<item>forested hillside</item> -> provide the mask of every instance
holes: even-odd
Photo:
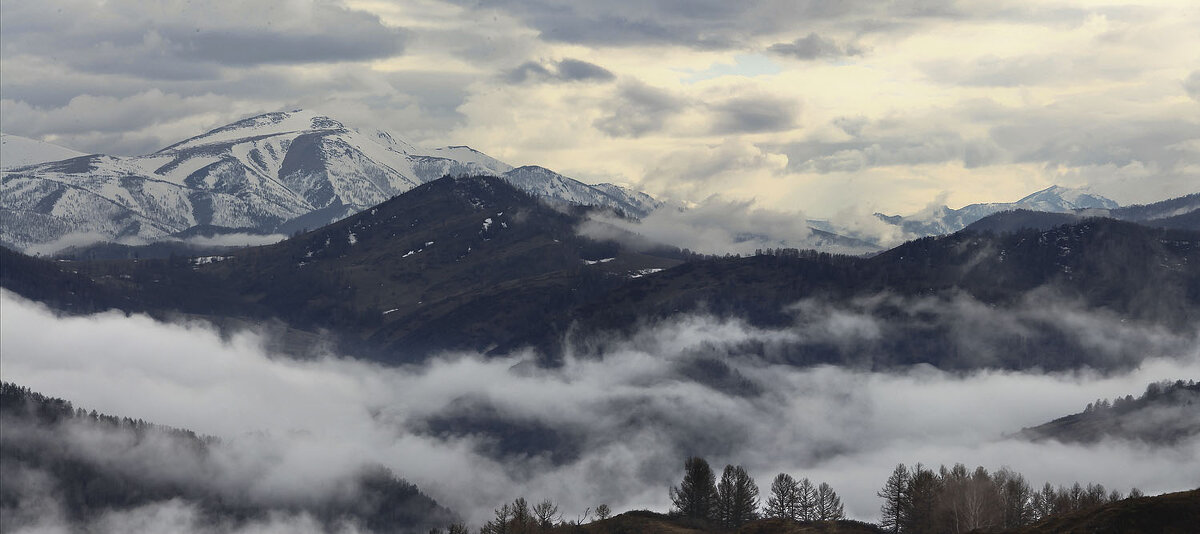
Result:
[[[296,527],[306,525],[333,530],[348,524],[372,532],[425,532],[431,527],[452,523],[454,515],[382,465],[363,465],[356,475],[335,488],[300,488],[269,490],[256,486],[255,474],[271,475],[256,464],[240,464],[238,445],[188,431],[77,408],[64,399],[52,398],[4,381],[0,386],[0,483],[0,531],[14,532],[33,527],[59,527],[72,531],[84,531],[89,523],[135,521],[137,516],[161,513],[182,513],[198,524],[234,529],[248,527]],[[230,469],[245,469],[241,474]]]

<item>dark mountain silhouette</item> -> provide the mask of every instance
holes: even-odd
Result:
[[[744,320],[755,326],[799,329],[806,337],[788,345],[739,347],[743,351],[799,364],[846,363],[874,366],[928,362],[946,368],[1098,365],[1102,367],[1131,363],[1108,357],[1046,310],[1059,306],[1094,312],[1097,316],[1191,333],[1200,316],[1200,233],[1155,229],[1111,219],[1091,219],[1045,231],[1028,230],[1002,235],[968,232],[916,240],[867,259],[795,251],[742,258],[724,258],[692,262],[657,275],[633,281],[578,311],[578,346],[603,352],[607,338],[589,333],[612,332],[617,339],[646,323],[693,311]],[[871,326],[869,334],[836,336],[810,330],[836,311]],[[1005,328],[1010,320],[1020,327]]]

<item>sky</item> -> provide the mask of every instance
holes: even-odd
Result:
[[[266,0],[257,2],[90,0],[2,1],[0,23],[0,130],[84,151],[126,155],[143,154],[249,115],[299,107],[318,110],[354,126],[388,129],[419,145],[466,144],[515,165],[538,164],[587,182],[609,181],[635,186],[661,198],[690,202],[716,198],[827,219],[850,211],[912,214],[936,199],[954,207],[977,201],[1012,201],[1049,185],[1087,186],[1124,204],[1149,202],[1200,191],[1200,5],[1190,0],[1152,2],[883,0],[637,1],[573,2],[546,0]]]

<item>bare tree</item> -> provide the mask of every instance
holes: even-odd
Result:
[[[795,479],[786,473],[779,473],[775,478],[771,487],[771,495],[768,500],[764,515],[767,517],[785,519],[798,520],[799,485]]]
[[[998,488],[1003,510],[1003,526],[1010,529],[1026,525],[1031,521],[1033,512],[1031,504],[1033,493],[1032,489],[1021,474],[1006,468],[1002,468],[993,474],[993,481]]]
[[[818,487],[815,502],[816,520],[839,520],[844,518],[844,510],[840,498],[828,483],[822,482]]]
[[[532,510],[533,514],[536,518],[537,525],[544,530],[552,528],[560,519],[558,508],[550,499],[545,499],[534,506]]]
[[[811,521],[816,519],[816,510],[817,490],[808,478],[804,478],[798,483],[797,498],[797,509],[796,518],[801,521]]]
[[[881,521],[880,525],[884,530],[894,533],[899,533],[902,522],[901,514],[909,482],[909,475],[908,470],[904,464],[898,464],[885,483],[884,487],[876,494],[885,500],[881,508]]]

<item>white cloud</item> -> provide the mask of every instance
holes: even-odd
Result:
[[[1171,449],[1111,441],[1089,446],[1022,442],[1003,435],[1079,410],[1091,400],[1139,393],[1148,382],[1200,374],[1200,347],[1169,357],[1147,360],[1129,371],[1106,374],[1084,370],[1059,373],[984,371],[956,374],[921,366],[893,374],[832,367],[796,368],[742,355],[737,347],[748,341],[781,339],[805,333],[753,329],[739,323],[688,316],[613,343],[602,359],[570,357],[561,369],[536,369],[515,357],[484,359],[473,355],[447,356],[420,367],[392,368],[330,356],[301,360],[266,353],[261,336],[243,331],[225,339],[202,324],[174,325],[117,313],[62,318],[4,291],[0,367],[4,378],[86,407],[226,437],[242,452],[242,470],[266,494],[296,487],[325,488],[364,461],[379,461],[478,525],[498,505],[518,496],[555,499],[569,518],[602,502],[620,511],[636,508],[667,510],[667,486],[678,482],[683,457],[699,453],[715,464],[743,463],[764,488],[777,471],[830,482],[844,498],[851,517],[873,520],[880,504],[874,494],[896,462],[962,463],[1012,467],[1036,484],[1094,481],[1125,491],[1133,485],[1151,493],[1190,488],[1200,474],[1198,437]],[[487,433],[428,432],[430,421],[454,416],[465,401],[490,410],[498,423],[517,421],[569,439],[564,442],[573,452],[557,462],[546,456],[489,455],[496,450]],[[683,377],[696,358],[716,358],[757,386],[759,394],[739,395]],[[161,512],[187,518],[186,509],[167,508]],[[97,455],[119,454],[118,448],[96,450]],[[861,325],[840,331],[862,333]]]

